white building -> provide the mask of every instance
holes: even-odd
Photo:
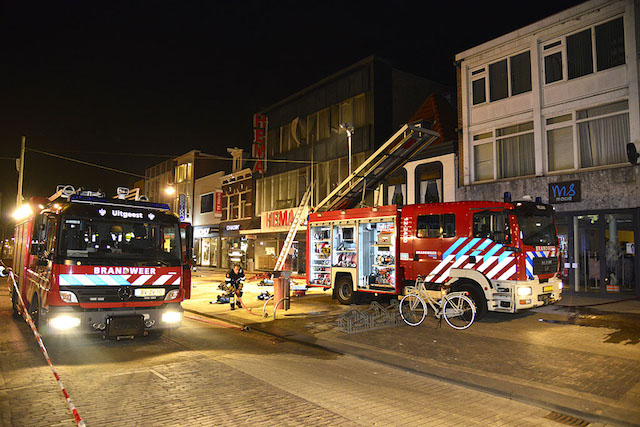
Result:
[[[639,77],[640,3],[636,0],[610,1],[592,0],[456,55],[459,109],[459,200],[483,199],[500,201],[507,190],[516,199],[528,194],[554,204],[558,218],[558,229],[566,268],[564,273],[573,290],[601,293],[624,292],[638,295],[640,291],[638,259],[635,255],[640,217],[640,166],[631,165],[626,150],[640,147],[640,104],[638,94]]]

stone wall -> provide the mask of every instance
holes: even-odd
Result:
[[[554,204],[557,212],[607,210],[613,209],[636,208],[640,207],[640,165],[629,166],[548,176],[517,179],[483,184],[465,186],[457,188],[457,201],[474,200],[502,201],[504,192],[510,192],[513,200],[519,200],[525,195],[529,195],[534,198],[540,196],[545,203],[549,203],[549,195],[548,184],[550,183],[576,180],[581,182],[581,191],[582,197],[580,202]]]

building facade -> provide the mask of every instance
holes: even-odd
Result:
[[[458,81],[459,179],[458,200],[502,200],[504,192],[510,192],[515,200],[525,195],[538,196],[555,206],[564,269],[563,274],[571,290],[598,294],[613,293],[640,294],[639,263],[635,253],[640,222],[640,167],[629,160],[626,152],[640,147],[640,106],[638,91],[640,71],[638,66],[640,33],[638,28],[640,9],[638,0],[608,1],[592,0],[456,55]]]
[[[222,216],[222,182],[221,178],[226,172],[220,171],[213,174],[200,178],[195,181],[194,193],[195,195],[193,217],[194,253],[196,265],[210,267],[218,267],[222,265],[220,249],[220,238],[219,227]]]
[[[254,247],[254,265],[257,270],[271,270],[281,249],[294,214],[305,192],[311,185],[311,199],[308,205],[315,206],[381,145],[420,108],[430,93],[449,94],[444,86],[396,69],[385,61],[375,57],[369,57],[326,78],[269,107],[257,112],[254,118],[254,143],[263,144],[264,149],[254,150],[254,154],[264,154],[260,167],[253,164],[256,190],[255,216],[260,218],[260,223],[254,223],[252,227],[241,231],[242,235],[249,236],[249,245]],[[286,263],[285,269],[303,273],[306,265],[305,249],[306,241],[306,230],[304,226],[299,229]],[[377,198],[389,204],[395,190],[407,193],[407,178],[405,173],[393,180],[377,193]],[[366,202],[374,205],[376,194],[366,194]],[[350,137],[345,128],[353,130]],[[415,173],[416,163],[410,172]]]

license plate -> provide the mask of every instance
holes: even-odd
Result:
[[[165,292],[165,288],[157,288],[153,289],[145,288],[137,288],[139,289],[135,289],[135,296],[137,297],[158,296],[164,296]]]
[[[553,291],[553,287],[552,285],[550,286],[544,286],[543,288],[543,292],[551,292]]]
[[[116,316],[107,318],[106,336],[110,337],[129,336],[144,336],[144,319],[143,315],[129,315],[127,316]]]

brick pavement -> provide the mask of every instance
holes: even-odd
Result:
[[[492,313],[466,331],[455,331],[445,326],[435,330],[436,320],[430,317],[418,329],[404,326],[348,335],[336,330],[338,316],[349,309],[331,300],[328,293],[293,300],[290,316],[282,314],[276,322],[261,320],[241,312],[230,312],[227,307],[201,305],[197,300],[186,302],[185,308],[243,324],[260,322],[269,332],[287,339],[322,345],[337,351],[403,367],[470,386],[523,400],[528,399],[548,408],[570,411],[596,419],[637,422],[640,418],[636,397],[640,396],[640,372],[637,368],[640,357],[640,346],[637,338],[640,334],[640,301],[632,301],[589,308],[569,309],[557,306],[551,306],[516,315]],[[563,303],[573,305],[604,301],[600,299],[571,296]],[[466,372],[471,379],[449,378],[461,371]],[[206,285],[201,285],[200,297],[206,299]],[[246,294],[245,301],[255,306],[259,305]],[[617,306],[625,313],[622,318],[616,311]]]
[[[45,340],[55,365],[81,415],[88,425],[363,425],[390,425],[409,422],[421,425],[556,425],[543,417],[549,412],[537,407],[461,387],[347,356],[342,356],[253,333],[245,333],[198,322],[186,321],[184,326],[158,340],[115,342],[86,337],[69,340]],[[0,391],[3,397],[3,425],[74,425],[61,395],[26,325],[9,319],[9,306],[5,295],[0,295],[0,313],[5,321],[0,329]]]

